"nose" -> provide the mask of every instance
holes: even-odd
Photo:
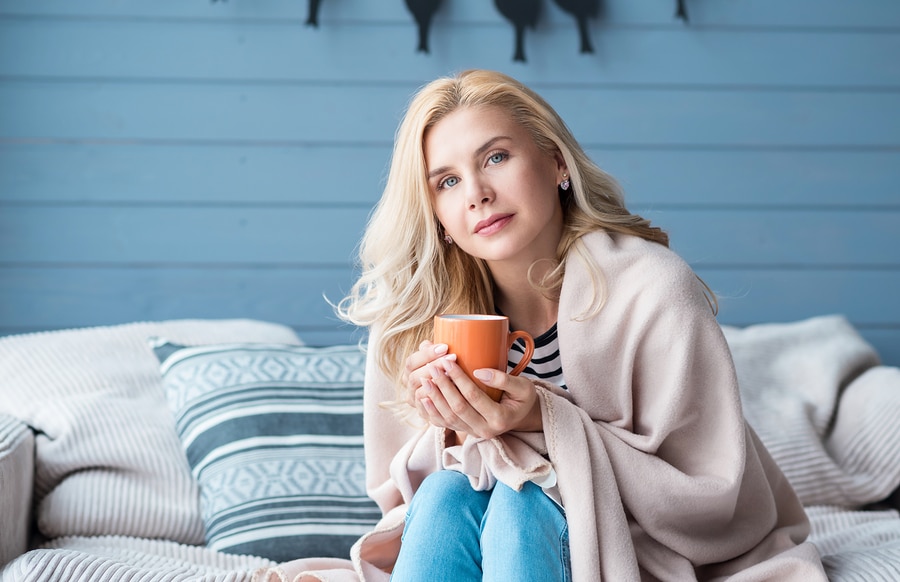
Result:
[[[470,178],[467,182],[466,199],[467,207],[470,211],[476,209],[485,204],[490,202],[493,198],[493,194],[492,190],[487,182],[480,178]]]

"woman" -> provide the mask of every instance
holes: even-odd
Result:
[[[561,119],[543,99],[517,81],[493,71],[471,71],[430,83],[415,96],[398,131],[387,184],[361,243],[362,275],[340,307],[344,319],[369,328],[365,429],[368,488],[385,515],[378,528],[358,542],[353,554],[358,574],[368,579],[425,580],[595,580],[788,579],[825,580],[817,550],[805,540],[810,526],[792,489],[743,418],[731,354],[716,322],[710,291],[669,247],[667,234],[626,210],[618,184],[588,158]],[[429,342],[436,313],[499,313],[509,316],[511,327],[532,333],[547,355],[518,378],[498,369],[475,372],[483,382],[504,392],[496,403],[464,375],[445,346]]]

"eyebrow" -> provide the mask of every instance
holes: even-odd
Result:
[[[513,138],[503,135],[497,136],[490,139],[481,146],[474,152],[473,157],[479,157],[492,147],[493,147],[496,142],[503,140],[510,140]],[[433,170],[428,173],[428,178],[431,179],[449,170],[451,168],[444,166]]]

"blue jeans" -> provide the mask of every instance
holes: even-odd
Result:
[[[568,581],[571,577],[567,524],[563,510],[537,486],[528,482],[519,493],[499,482],[492,491],[474,491],[465,475],[454,471],[444,470],[429,475],[417,491],[410,505],[403,534],[401,548],[391,579],[398,582],[467,581],[495,581],[526,580],[530,582]]]

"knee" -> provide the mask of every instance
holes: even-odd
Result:
[[[410,504],[409,517],[422,513],[437,512],[446,513],[448,507],[456,510],[469,508],[474,514],[482,514],[486,508],[488,499],[483,492],[474,491],[469,483],[468,477],[455,471],[441,470],[427,476],[416,491]]]
[[[464,494],[468,491],[472,490],[467,477],[463,474],[455,471],[447,470],[439,470],[427,476],[416,491],[415,496],[425,495],[428,496],[450,496]]]
[[[505,507],[533,511],[539,508],[557,513],[562,511],[544,492],[540,487],[531,482],[525,482],[519,492],[507,486],[502,483],[498,483],[493,494],[496,503],[501,504]]]
[[[549,532],[563,533],[568,530],[564,511],[552,500],[546,495],[540,487],[528,481],[520,491],[516,491],[500,483],[495,487],[485,518],[485,529],[490,529],[501,532],[515,532],[521,530],[533,530],[534,524],[538,523]]]

